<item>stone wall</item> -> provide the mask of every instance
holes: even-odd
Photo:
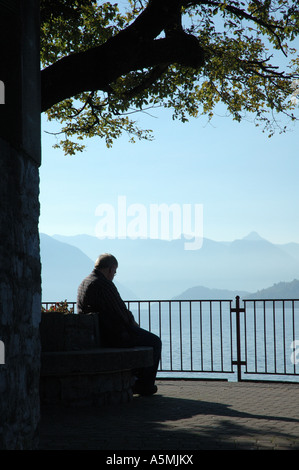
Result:
[[[0,405],[0,449],[15,449],[30,448],[36,445],[36,432],[39,416],[38,388],[40,347],[39,343],[40,297],[40,276],[39,241],[37,228],[39,211],[38,200],[38,168],[21,151],[17,151],[0,139],[0,173],[1,177],[0,192],[1,209],[0,214],[0,262],[1,266],[0,289],[0,338],[3,342],[5,347],[5,364],[0,365],[0,392],[1,396]]]
[[[101,373],[100,372],[90,374],[82,372],[81,374],[71,374],[47,376],[42,377],[40,390],[41,398],[41,406],[49,404],[52,405],[68,407],[81,407],[85,406],[100,407],[104,407],[120,403],[127,403],[131,401],[133,397],[132,387],[134,386],[135,380],[131,370]],[[102,354],[99,350],[98,354]]]
[[[52,404],[67,406],[103,406],[131,401],[133,394],[132,388],[135,382],[135,371],[141,368],[151,366],[153,362],[153,351],[151,347],[120,348],[101,348],[100,313],[80,314],[51,313],[42,313],[40,327],[41,347],[42,349],[41,362],[40,396],[42,405]]]
[[[5,86],[5,103],[0,105],[0,297],[0,337],[5,349],[5,363],[0,365],[0,449],[16,450],[21,449],[34,449],[38,447],[40,351],[39,330],[41,299],[40,259],[38,226],[39,208],[40,121],[39,46],[39,2],[35,0],[0,0],[0,78]]]

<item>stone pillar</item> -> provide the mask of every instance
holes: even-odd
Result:
[[[40,83],[39,60],[39,0],[0,0],[0,79],[2,86],[0,109],[0,340],[4,350],[4,361],[0,359],[0,449],[14,450],[23,449],[36,449],[38,445],[40,351],[39,330],[41,307],[41,289],[38,223],[39,213],[39,168],[41,155],[40,146]]]

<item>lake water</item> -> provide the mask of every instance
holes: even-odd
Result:
[[[231,363],[237,359],[236,318],[236,313],[230,311],[236,305],[230,301],[143,301],[129,303],[129,307],[141,327],[149,330],[161,337],[163,345],[159,376],[185,378],[215,378],[231,380],[237,380],[236,367]],[[240,328],[241,360],[246,362],[246,366],[242,366],[243,373],[242,378],[247,379],[260,380],[267,379],[299,382],[299,300],[289,301],[245,301],[246,312],[240,312]]]

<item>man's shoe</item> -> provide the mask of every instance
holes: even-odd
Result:
[[[141,391],[140,395],[145,396],[150,396],[156,393],[158,389],[159,388],[155,385],[150,389],[146,389],[142,391]]]
[[[133,387],[133,394],[138,394],[142,396],[150,396],[156,393],[158,389],[158,388],[155,384],[153,387],[149,388],[144,388],[137,385]]]

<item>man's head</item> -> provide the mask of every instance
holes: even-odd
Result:
[[[95,263],[95,268],[101,271],[107,279],[112,281],[116,273],[117,268],[118,264],[117,260],[113,255],[105,253],[105,254],[100,255],[97,259]]]

